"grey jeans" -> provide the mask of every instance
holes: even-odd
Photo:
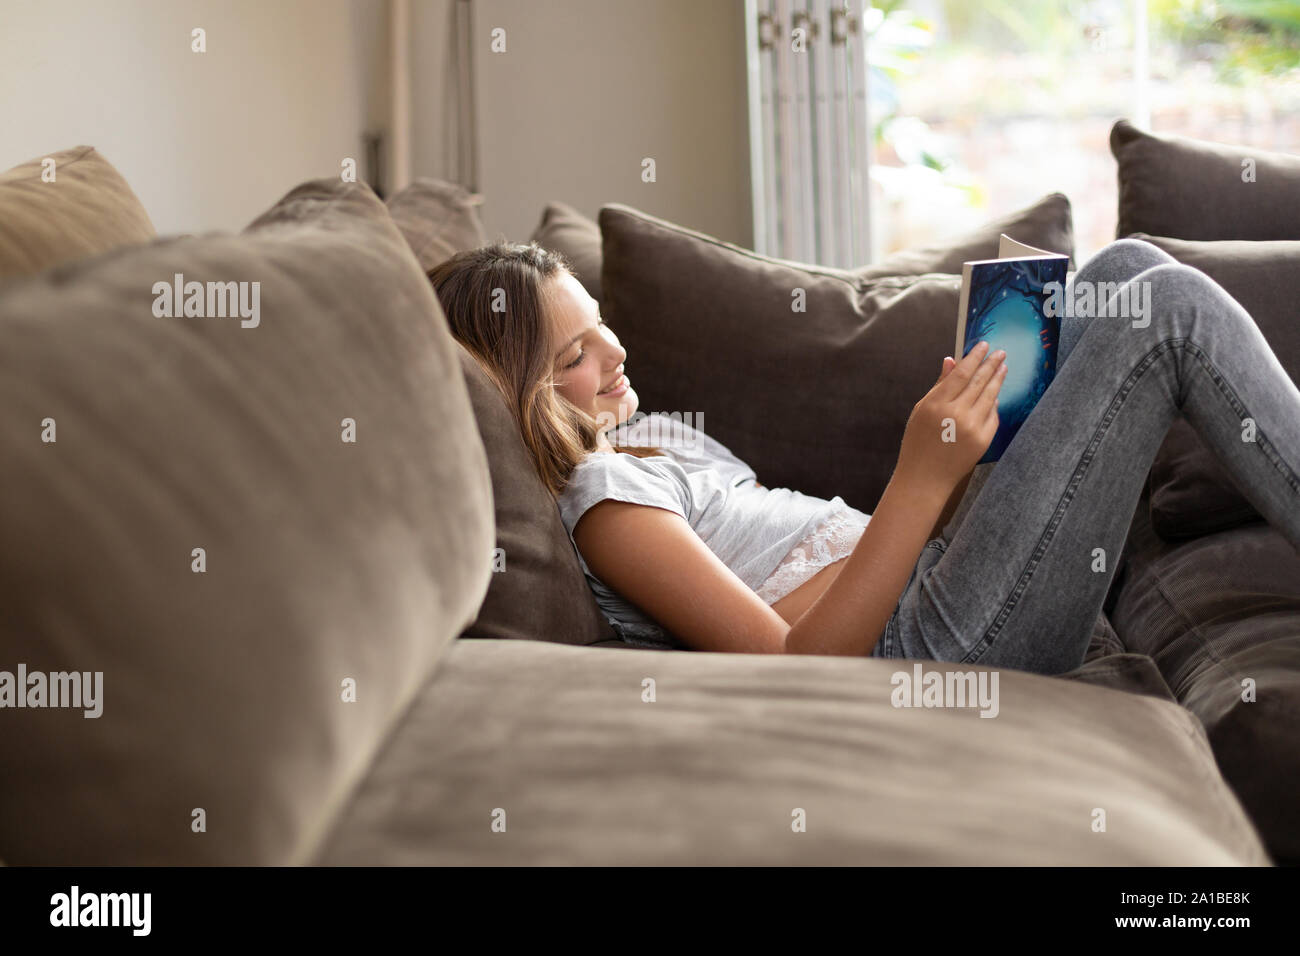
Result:
[[[1211,278],[1144,241],[1125,239],[1110,243],[1081,267],[1070,283],[1067,300],[1086,283],[1119,283],[1089,317],[1063,317],[1055,379],[999,461],[977,467],[958,509],[939,537],[927,542],[872,656],[942,661],[1059,674],[1081,666],[1150,467],[1172,420],[1180,411],[1227,467],[1233,479],[1260,514],[1300,552],[1300,394],[1247,312]],[[1129,283],[1148,283],[1150,309],[1144,319],[1121,307],[1143,288]]]

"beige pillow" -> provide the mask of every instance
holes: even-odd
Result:
[[[412,249],[426,273],[455,254],[485,244],[487,239],[478,208],[482,201],[482,195],[471,193],[461,185],[428,177],[417,179],[389,199],[387,204],[392,218]]]
[[[488,585],[494,526],[487,464],[453,342],[431,288],[384,207],[369,187],[326,178],[295,189],[243,233],[161,241],[18,281],[0,292],[0,461],[5,462],[0,517],[0,671],[102,673],[102,715],[88,720],[78,708],[0,709],[0,845],[9,864],[295,864],[310,853],[447,647],[474,617]],[[256,325],[237,317],[159,317],[154,283],[169,284],[177,272],[188,282],[260,282]],[[355,442],[343,441],[346,419],[355,421]],[[194,572],[195,548],[203,548],[204,572]],[[49,419],[58,441],[41,441]]]
[[[99,254],[124,246],[146,243],[157,234],[143,205],[117,170],[92,146],[79,146],[33,159],[0,174],[0,281],[33,274],[58,264]],[[43,181],[42,174],[48,168],[52,169],[53,181]],[[52,168],[43,162],[46,158],[53,161]]]

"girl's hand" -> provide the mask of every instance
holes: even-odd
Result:
[[[1006,373],[1005,352],[999,350],[985,358],[989,346],[984,342],[977,344],[960,362],[945,356],[938,382],[915,405],[906,427],[897,469],[905,480],[937,485],[945,495],[968,474],[987,449],[998,427],[997,398]]]

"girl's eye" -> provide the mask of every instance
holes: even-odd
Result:
[[[580,364],[585,356],[585,350],[580,350],[580,351],[576,359],[572,362],[564,366],[565,370],[574,368]],[[598,327],[605,327],[606,325],[604,320],[600,319],[598,323]]]

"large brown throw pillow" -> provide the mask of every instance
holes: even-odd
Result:
[[[1243,146],[1219,144],[1181,136],[1143,132],[1124,119],[1113,126],[1109,144],[1118,164],[1119,201],[1117,238],[1139,233],[1189,240],[1300,240],[1300,157]]]
[[[875,276],[876,267],[855,271],[825,268],[767,257],[619,204],[602,207],[604,317],[628,351],[626,365],[644,410],[701,414],[703,429],[754,467],[763,485],[788,487],[827,499],[837,494],[861,510],[872,512],[894,468],[905,425],[914,403],[937,381],[943,357],[953,350],[960,279],[954,275]],[[1048,197],[1052,237],[1004,220],[994,227],[1027,242],[1060,247],[1069,234],[1068,205]],[[988,248],[963,243],[960,252],[915,254],[913,265],[923,272],[955,262],[956,256],[996,254],[997,233],[991,227]]]
[[[854,270],[857,275],[866,278],[933,273],[960,273],[963,261],[992,258],[997,255],[1000,234],[1006,232],[1016,239],[1039,248],[1072,254],[1073,244],[1071,206],[1064,194],[1056,193],[1045,197],[1032,205],[947,241],[920,248],[893,253],[882,262]],[[598,224],[564,203],[551,202],[544,211],[542,220],[531,238],[544,247],[562,253],[572,264],[575,276],[598,304],[603,302],[601,280],[602,258],[602,238]]]
[[[91,146],[79,146],[35,158],[0,174],[0,281],[33,274],[55,265],[99,254],[124,246],[146,243],[157,234],[137,196],[116,169]],[[43,181],[42,173],[48,168],[44,160],[52,160],[53,181]]]

